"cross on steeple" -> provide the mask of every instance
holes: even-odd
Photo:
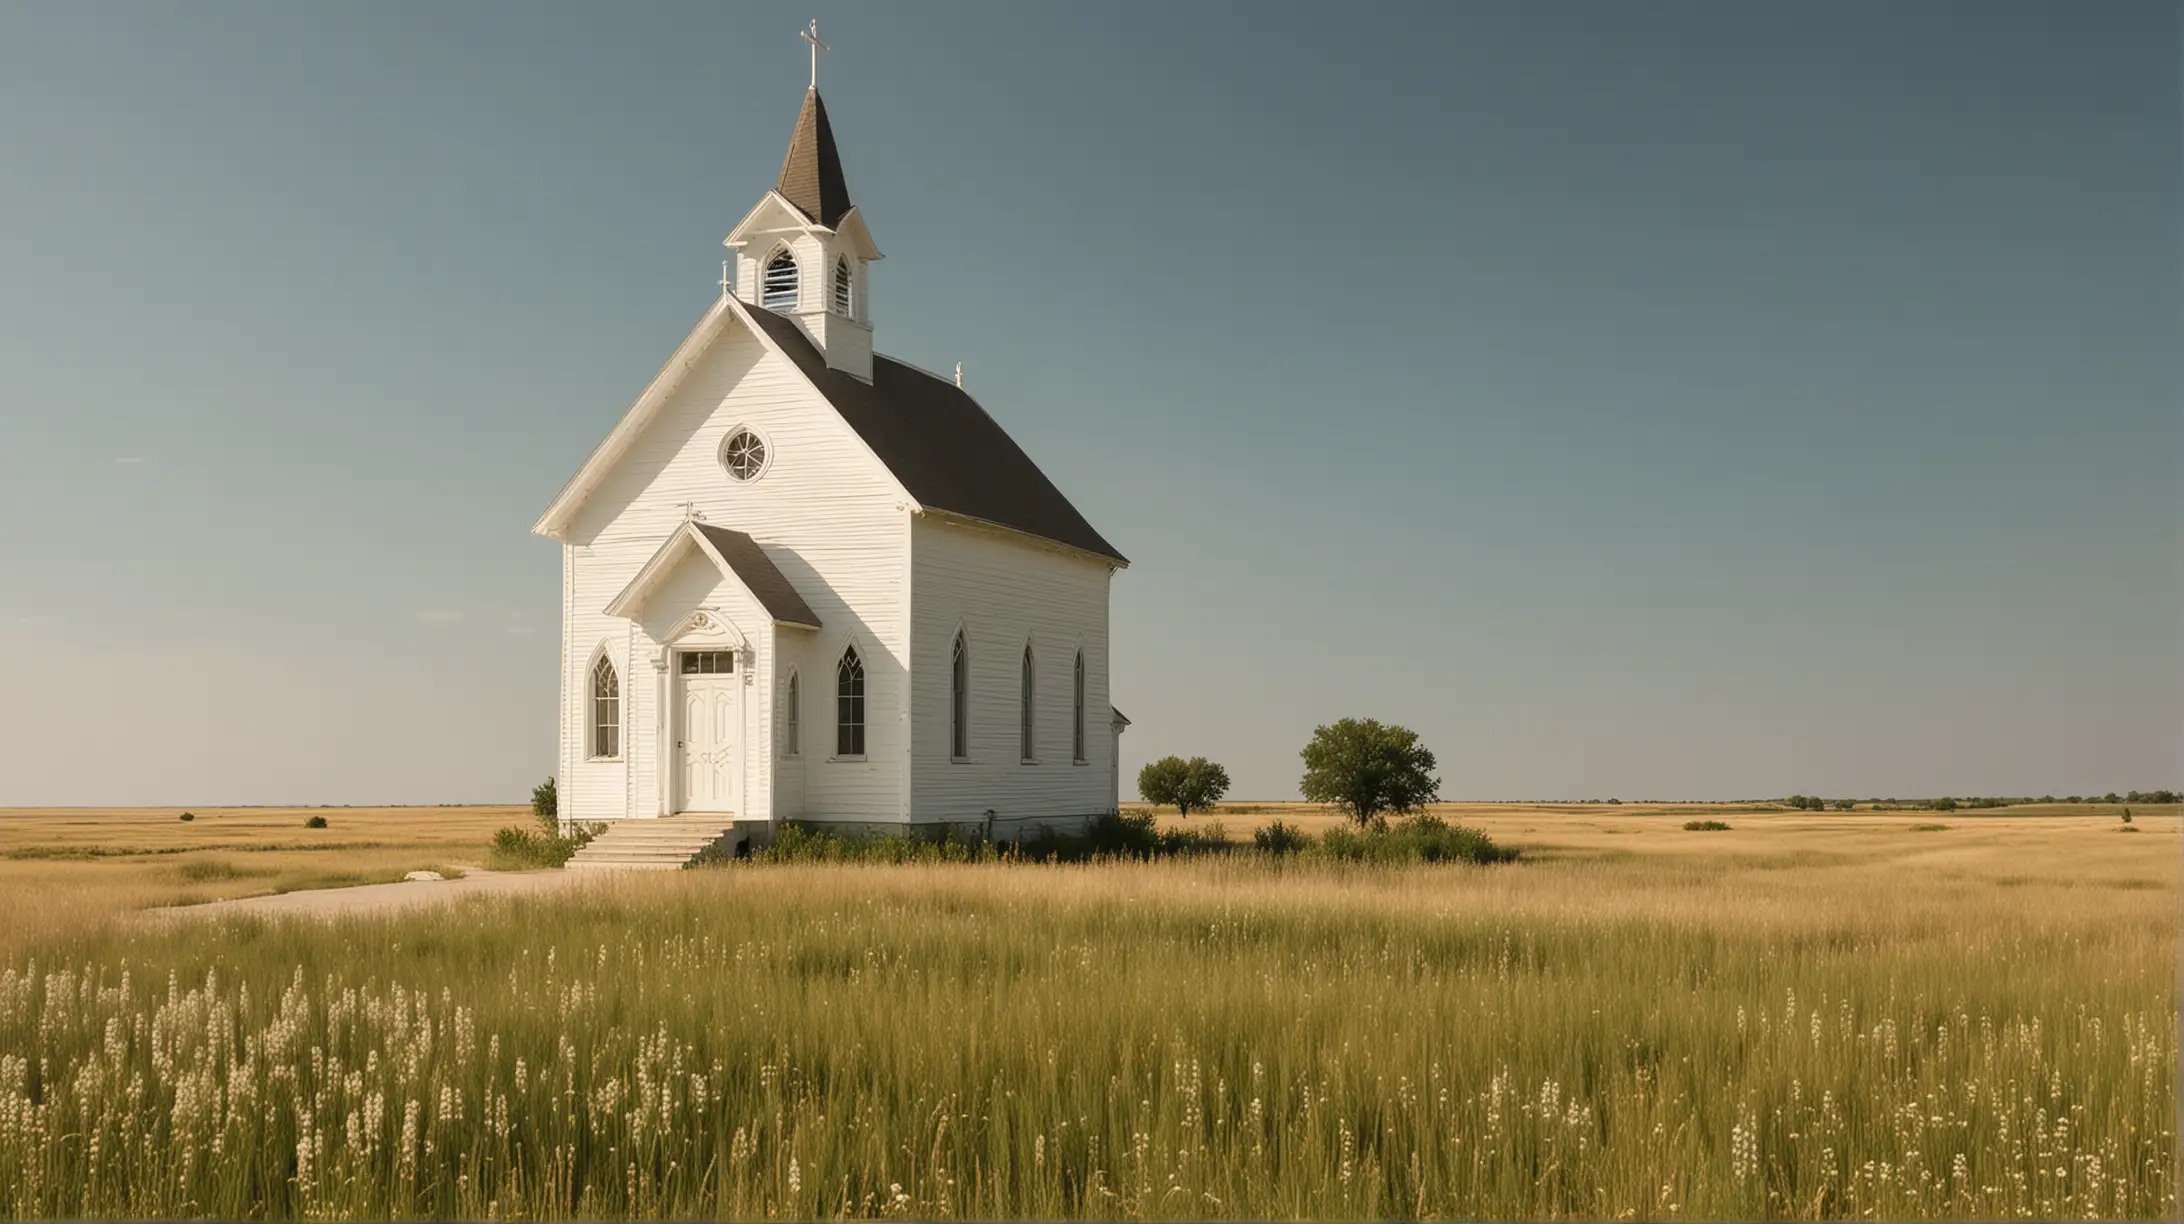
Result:
[[[730,261],[723,261],[720,282],[721,295],[724,299],[730,296],[732,283],[730,272]]]
[[[832,49],[819,39],[816,18],[812,18],[807,29],[801,32],[799,36],[811,45],[811,65],[810,88],[816,90],[816,73],[819,52]]]

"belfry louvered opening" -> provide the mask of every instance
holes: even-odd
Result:
[[[788,250],[781,250],[769,261],[764,270],[761,303],[768,309],[792,309],[797,305],[799,288],[799,267],[794,257]]]

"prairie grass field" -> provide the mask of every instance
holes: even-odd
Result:
[[[1091,1217],[2153,1217],[2175,1214],[2179,814],[2141,807],[2127,836],[2112,810],[1796,813],[1721,805],[1443,805],[1438,812],[1524,851],[1515,864],[1391,868],[1230,857],[1069,865],[737,865],[576,883],[549,894],[330,920],[135,912],[233,885],[178,877],[198,857],[309,873],[354,860],[474,862],[515,809],[405,810],[367,837],[368,818],[334,809],[325,850],[295,849],[296,819],[270,817],[260,835],[179,825],[165,853],[108,853],[174,815],[0,815],[0,1211],[22,1216],[418,1217],[677,1216]],[[1215,814],[1241,840],[1255,823],[1332,818],[1267,803]]]

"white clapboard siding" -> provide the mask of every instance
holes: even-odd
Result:
[[[823,749],[828,741],[813,738],[823,733],[831,736],[831,691],[814,697],[814,661],[819,633],[785,626],[778,629],[773,680],[774,761],[773,808],[776,820],[792,820],[805,818],[806,773],[816,745]],[[792,754],[782,735],[788,716],[788,681],[792,674],[799,676],[800,733],[796,751]]]
[[[1113,746],[1108,695],[1108,600],[1112,569],[1106,561],[1008,532],[963,525],[928,516],[913,521],[912,541],[915,684],[912,709],[913,807],[917,821],[976,822],[991,808],[1001,836],[1045,824],[1066,825],[1104,811],[1111,803]],[[969,760],[951,760],[951,651],[958,628],[965,632],[970,657]],[[1036,654],[1036,764],[1022,764],[1019,751],[1020,663],[1028,639]],[[1086,663],[1086,762],[1072,760],[1073,659],[1081,647]]]
[[[899,770],[909,751],[901,713],[907,685],[909,521],[901,489],[837,413],[784,361],[768,352],[732,319],[644,431],[576,513],[567,530],[567,694],[564,713],[566,814],[584,820],[657,813],[657,691],[643,676],[632,685],[631,659],[647,670],[660,645],[634,624],[603,611],[683,520],[690,502],[705,522],[750,534],[808,602],[825,627],[817,633],[787,630],[804,641],[805,714],[801,806],[816,818],[900,821],[906,810]],[[626,744],[621,762],[588,761],[583,750],[589,661],[602,645],[623,669]],[[867,674],[868,750],[865,762],[831,762],[833,659],[854,639]],[[767,471],[749,484],[731,481],[719,462],[719,447],[736,426],[749,426],[767,440]],[[749,775],[771,772],[773,724],[769,695],[746,702],[746,717],[764,727],[765,756],[747,755]],[[815,720],[816,673],[824,671],[825,718]],[[746,779],[746,796],[765,790]],[[756,645],[759,627],[743,625]]]

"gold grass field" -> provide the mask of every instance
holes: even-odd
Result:
[[[148,920],[125,912],[201,886],[160,877],[160,860],[304,855],[482,861],[484,836],[517,811],[392,809],[369,837],[362,811],[329,810],[328,850],[239,848],[300,843],[302,811],[265,816],[261,832],[162,814],[0,814],[0,852],[145,845],[225,847],[85,860],[0,857],[0,1210],[22,1215],[1210,1217],[1502,1216],[2158,1216],[2175,1212],[2179,817],[2136,808],[2138,834],[2119,834],[2115,812],[1799,813],[1585,806],[1447,807],[1444,812],[1527,851],[1516,865],[1395,869],[1273,865],[1255,857],[1091,866],[737,866],[604,881],[537,897],[344,921]],[[1294,808],[1220,814],[1233,835]],[[1728,832],[1685,832],[1693,815],[1729,822]]]

